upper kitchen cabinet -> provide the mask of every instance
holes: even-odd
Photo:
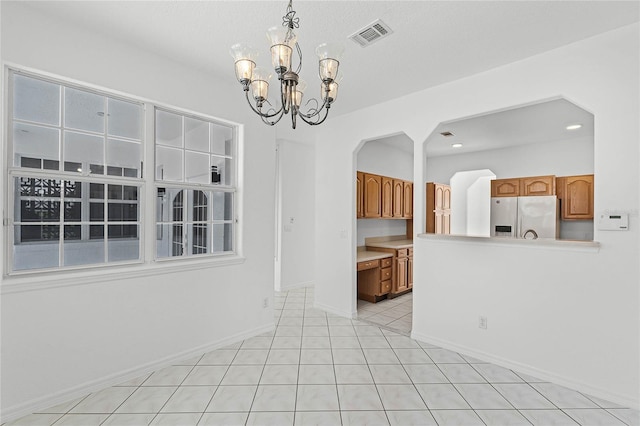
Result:
[[[546,176],[526,177],[520,179],[520,196],[539,196],[556,195],[556,183],[555,176],[551,175]]]
[[[382,218],[390,218],[394,217],[395,210],[394,209],[394,184],[395,180],[387,177],[381,176],[382,188],[382,194],[381,198],[382,202],[381,215]]]
[[[395,179],[393,181],[393,218],[403,218],[404,202],[403,198],[404,190],[403,192],[404,185],[404,181]]]
[[[491,182],[491,197],[515,197],[520,196],[520,187],[521,187],[519,178],[514,178],[510,179],[496,179]]]
[[[382,177],[378,175],[364,173],[363,197],[364,209],[364,218],[380,218],[382,215],[381,208],[382,210]]]
[[[561,201],[561,218],[564,220],[592,220],[594,217],[593,196],[594,192],[594,175],[581,175],[577,176],[557,177],[556,184],[558,193],[558,197]]]
[[[406,219],[413,219],[413,183],[405,181],[403,183],[403,213],[402,217]]]
[[[356,183],[356,215],[358,219],[364,217],[364,206],[363,193],[364,173],[360,172],[357,172]]]
[[[426,233],[450,234],[450,216],[451,212],[450,207],[451,193],[451,189],[449,185],[430,182],[426,183]]]

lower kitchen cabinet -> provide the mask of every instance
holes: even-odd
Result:
[[[357,285],[358,299],[365,300],[374,303],[381,299],[391,291],[393,270],[392,265],[392,257],[369,261],[357,262]]]
[[[385,275],[383,279],[389,284],[388,296],[392,298],[405,293],[411,290],[413,285],[413,248],[405,248],[399,249],[380,247],[375,247],[367,246],[367,251],[375,251],[389,253],[393,256],[382,260],[387,261],[390,268],[389,275]],[[360,296],[360,272],[358,278],[358,297],[366,300],[370,300]]]

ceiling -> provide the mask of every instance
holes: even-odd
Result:
[[[292,4],[301,22],[297,32],[304,59],[301,77],[308,81],[307,97],[319,95],[315,47],[322,42],[343,42],[346,49],[340,66],[344,77],[337,100],[332,109],[333,115],[342,114],[526,58],[639,20],[639,1],[297,1]],[[283,1],[48,1],[20,3],[53,17],[87,28],[211,74],[212,78],[238,86],[238,97],[243,96],[234,76],[232,59],[227,51],[235,42],[249,42],[263,53],[257,65],[269,66],[269,58],[265,29],[281,23],[287,4]],[[394,33],[364,49],[346,38],[375,19],[382,19]]]
[[[538,103],[495,112],[439,124],[427,139],[426,154],[429,157],[460,154],[487,150],[504,148],[535,143],[557,142],[580,138],[593,141],[594,116],[565,99],[556,99]],[[566,130],[567,125],[579,124],[583,127],[573,130]],[[453,136],[442,136],[441,132],[451,132]],[[451,147],[455,143],[461,143],[463,147],[457,148]]]

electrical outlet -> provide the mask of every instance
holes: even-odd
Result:
[[[263,300],[263,308],[268,308],[269,306],[269,298],[267,297],[266,296]]]
[[[478,327],[482,329],[487,329],[487,317],[481,316],[480,315],[479,320]]]

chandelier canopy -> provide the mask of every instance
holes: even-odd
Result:
[[[332,103],[337,99],[338,86],[342,76],[338,72],[339,60],[345,48],[341,44],[323,43],[316,48],[320,78],[321,102],[314,98],[309,99],[306,104],[309,108],[305,114],[300,109],[307,83],[299,77],[302,66],[302,53],[293,30],[299,28],[299,19],[292,7],[292,0],[290,0],[281,26],[267,29],[267,37],[270,42],[271,62],[279,81],[280,91],[279,107],[274,107],[268,100],[269,81],[271,77],[270,71],[256,66],[257,51],[245,43],[239,43],[232,46],[229,52],[235,61],[235,71],[237,79],[241,84],[248,103],[254,112],[259,115],[266,125],[276,125],[285,114],[291,113],[292,127],[296,128],[297,117],[310,125],[319,125],[325,121]],[[292,70],[294,47],[298,57],[298,65],[295,71]],[[254,101],[250,99],[249,90]]]

